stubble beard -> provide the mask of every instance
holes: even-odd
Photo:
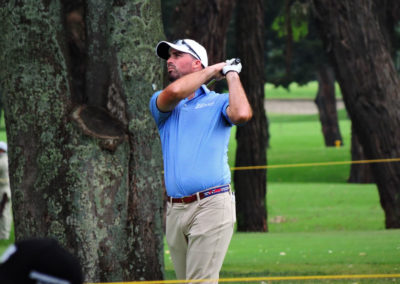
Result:
[[[168,76],[169,82],[173,83],[171,82],[173,82],[177,80],[179,78],[175,76],[173,76],[170,72],[169,74],[169,78]]]
[[[181,76],[180,72],[179,72],[175,69],[168,72],[168,77],[170,82],[173,82],[180,78]]]

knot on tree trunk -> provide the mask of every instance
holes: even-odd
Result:
[[[84,134],[99,139],[100,147],[111,151],[115,151],[116,147],[125,139],[127,138],[124,125],[119,121],[110,115],[108,111],[102,108],[97,106],[92,106],[82,105],[73,110],[72,117]]]

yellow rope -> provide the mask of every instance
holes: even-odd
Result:
[[[163,283],[167,284],[178,283],[191,283],[214,282],[246,282],[269,281],[275,281],[298,280],[308,280],[347,279],[365,279],[388,278],[400,278],[400,274],[356,274],[354,275],[327,275],[305,276],[288,276],[280,277],[282,276],[260,277],[236,278],[205,279],[179,280],[169,280],[145,281],[123,282],[118,282],[96,283],[86,283],[89,284],[150,284]]]
[[[400,158],[392,158],[390,159],[379,159],[367,160],[345,161],[336,161],[326,162],[304,163],[291,164],[271,165],[248,166],[231,167],[232,172],[233,171],[240,170],[247,170],[266,169],[279,168],[300,167],[322,166],[340,165],[353,164],[369,164],[373,163],[394,162],[399,162]]]

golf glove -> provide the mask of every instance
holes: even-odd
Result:
[[[224,67],[223,67],[222,71],[223,75],[226,75],[228,72],[233,71],[239,73],[240,73],[242,68],[242,63],[241,65],[240,60],[238,60],[235,58],[227,60],[226,61],[227,65]]]

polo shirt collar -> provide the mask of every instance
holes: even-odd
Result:
[[[197,89],[195,93],[195,97],[197,97],[201,95],[205,95],[209,93],[211,91],[205,86],[207,85],[202,84],[204,85],[201,85],[199,89]]]
[[[204,83],[203,85],[201,85],[200,89],[202,89],[203,90],[205,94],[209,93],[210,91]]]
[[[207,85],[201,85],[200,88],[198,88],[195,92],[195,96],[189,101],[191,101],[196,98],[203,95],[207,95],[210,91],[206,86]],[[188,98],[185,98],[185,100],[188,100]]]

